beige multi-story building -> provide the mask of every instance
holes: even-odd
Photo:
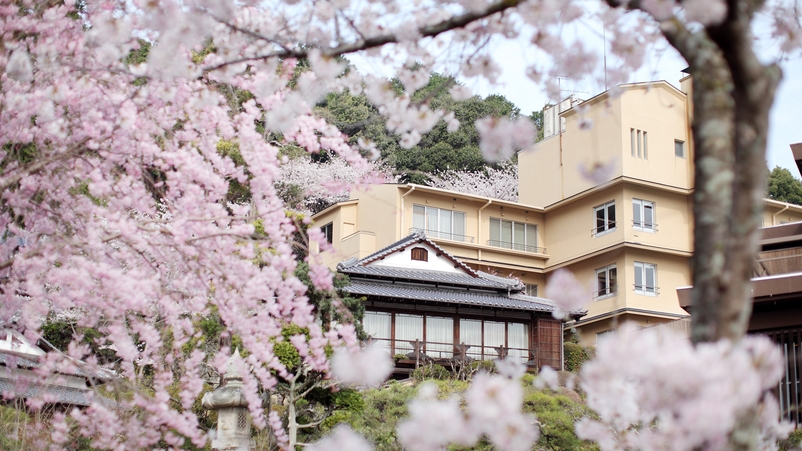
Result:
[[[561,267],[571,270],[580,281],[589,283],[592,296],[587,315],[566,327],[576,330],[583,342],[592,342],[627,322],[644,328],[688,316],[680,306],[675,288],[691,285],[690,257],[693,251],[693,150],[690,126],[690,77],[685,77],[679,90],[665,81],[623,85],[580,103],[564,101],[566,111],[547,111],[547,116],[555,120],[543,141],[518,154],[519,176],[519,202],[511,202],[411,184],[370,186],[367,190],[353,191],[350,200],[336,204],[312,217],[327,235],[334,248],[322,256],[331,267],[350,258],[361,258],[408,235],[414,229],[424,230],[429,238],[473,269],[518,278],[527,285],[527,294],[542,296],[552,274]],[[766,199],[763,225],[769,226],[802,220],[802,207]]]

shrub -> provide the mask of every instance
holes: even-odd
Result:
[[[564,360],[565,370],[570,372],[577,373],[580,371],[583,364],[595,356],[595,348],[591,346],[585,346],[575,343],[564,343]]]
[[[531,387],[526,390],[523,408],[525,412],[536,414],[541,430],[541,434],[536,449],[547,449],[557,451],[569,450],[586,451],[593,451],[598,450],[597,444],[579,439],[574,430],[574,422],[593,413],[583,404],[577,401],[579,396],[570,397],[563,394],[557,394],[547,390],[537,390]]]
[[[427,364],[421,366],[413,371],[411,375],[412,379],[418,382],[430,379],[441,380],[446,380],[452,378],[452,373],[440,364]]]

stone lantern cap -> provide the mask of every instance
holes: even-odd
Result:
[[[217,410],[225,408],[240,407],[247,407],[248,404],[242,392],[242,376],[240,369],[244,364],[238,348],[237,348],[227,361],[226,366],[226,371],[223,376],[224,384],[219,387],[211,393],[206,393],[202,399],[202,407],[208,410]]]

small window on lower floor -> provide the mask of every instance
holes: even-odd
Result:
[[[615,329],[610,329],[600,332],[596,333],[596,342],[597,344],[606,339],[610,338],[614,335],[615,331]]]
[[[414,248],[412,249],[411,250],[411,258],[412,260],[428,262],[428,251],[424,248]]]
[[[596,270],[597,286],[597,290],[594,297],[598,299],[614,295],[617,291],[617,267],[613,264]]]

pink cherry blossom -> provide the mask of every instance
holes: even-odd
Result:
[[[591,292],[586,285],[584,285],[578,281],[571,271],[562,268],[553,272],[549,280],[545,293],[546,298],[554,302],[556,308],[552,315],[557,319],[565,319],[569,314],[583,311],[586,305],[590,303],[592,299]]]
[[[338,350],[332,359],[332,370],[335,377],[344,384],[366,386],[375,386],[385,381],[389,375],[393,368],[393,363],[386,351],[379,348],[371,347],[366,348],[355,352],[351,350],[343,349]]]

